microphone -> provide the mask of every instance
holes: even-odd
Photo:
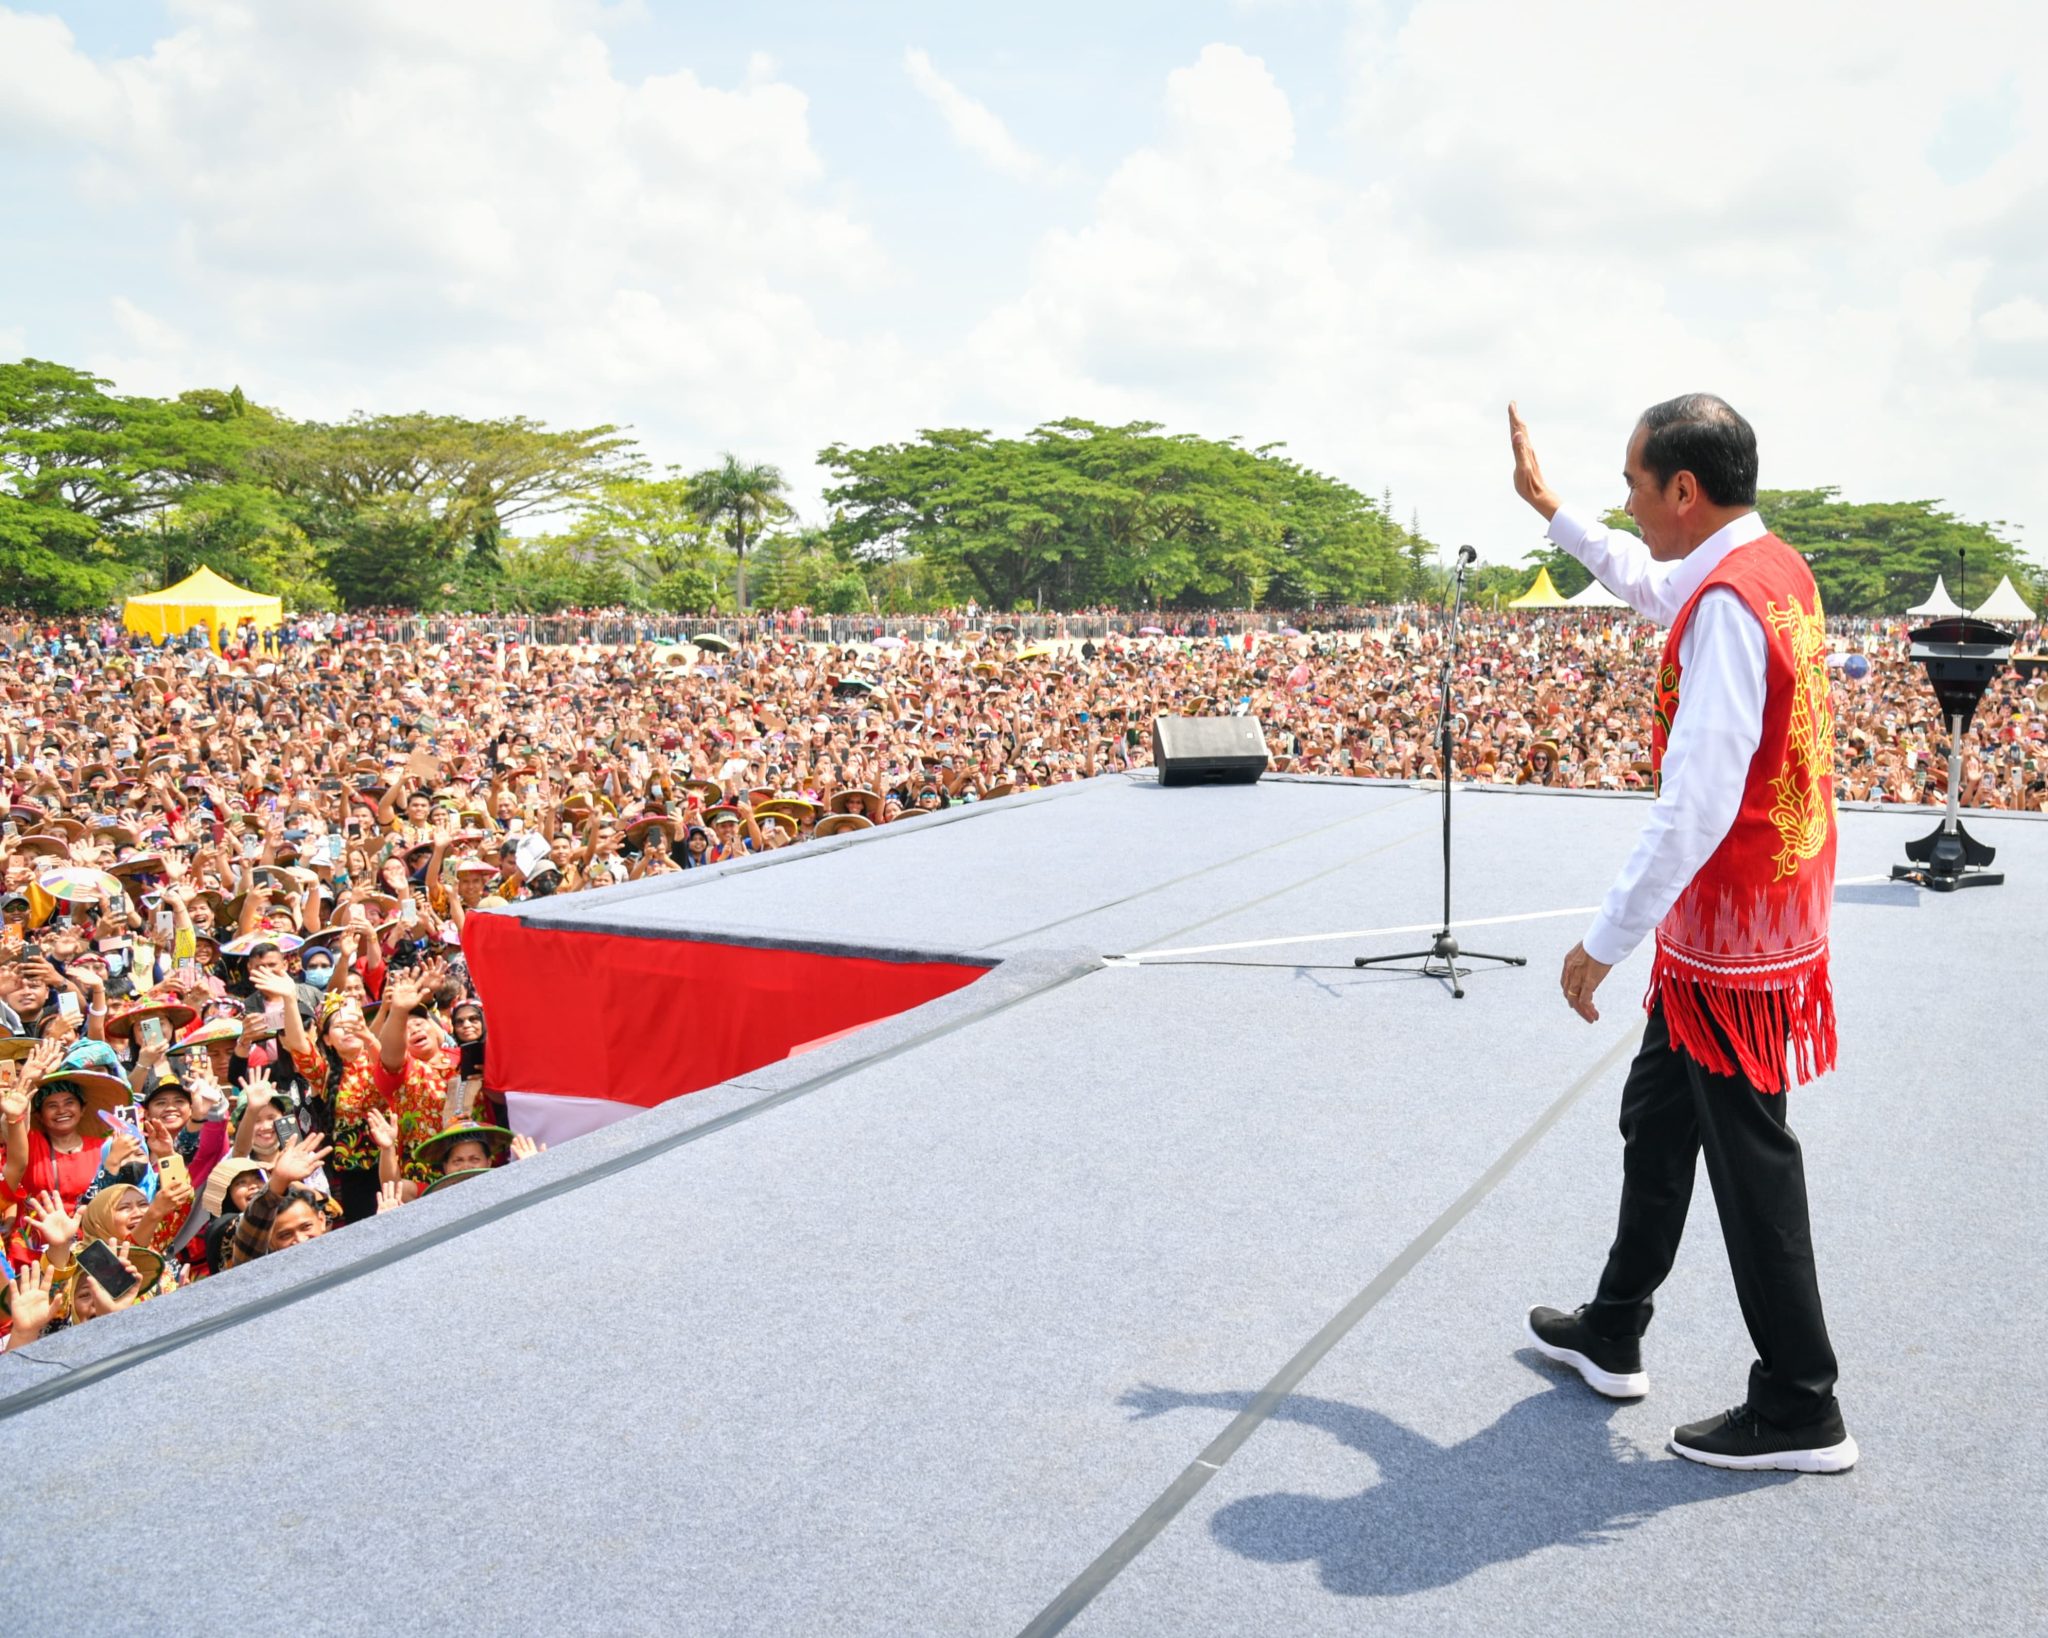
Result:
[[[1469,544],[1465,544],[1458,549],[1458,560],[1461,565],[1468,565],[1475,563],[1478,555],[1475,547]]]

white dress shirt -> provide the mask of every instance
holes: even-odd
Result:
[[[1612,966],[1622,961],[1649,935],[1729,831],[1740,808],[1751,762],[1760,742],[1765,698],[1766,638],[1761,624],[1736,592],[1719,586],[1702,597],[1680,641],[1681,697],[1661,764],[1661,788],[1632,851],[1581,942],[1592,959]],[[1637,536],[1585,523],[1561,507],[1551,521],[1547,537],[1583,563],[1600,581],[1640,613],[1668,627],[1726,554],[1768,532],[1753,510],[1723,527],[1682,559],[1659,563]]]

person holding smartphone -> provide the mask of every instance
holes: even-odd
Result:
[[[101,1145],[95,1132],[86,1130],[88,1090],[62,1074],[64,1050],[56,1041],[43,1040],[18,1064],[0,1065],[0,1128],[4,1128],[5,1160],[0,1176],[9,1194],[54,1192],[68,1211],[77,1208],[100,1171]]]

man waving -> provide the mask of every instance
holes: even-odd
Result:
[[[1858,1459],[1834,1395],[1837,1370],[1818,1295],[1800,1146],[1786,1123],[1788,1049],[1800,1082],[1832,1066],[1837,1045],[1827,960],[1836,839],[1832,788],[1833,728],[1821,601],[1806,563],[1756,515],[1757,451],[1752,427],[1721,398],[1693,393],[1651,407],[1637,420],[1625,456],[1626,509],[1641,535],[1613,532],[1568,512],[1545,483],[1525,424],[1509,406],[1516,491],[1549,521],[1549,536],[1636,610],[1669,628],[1655,685],[1652,760],[1658,791],[1638,841],[1581,943],[1566,956],[1561,981],[1565,1001],[1590,1022],[1601,980],[1655,929],[1646,1030],[1621,1098],[1624,1174],[1618,1232],[1592,1301],[1571,1313],[1538,1306],[1527,1316],[1530,1340],[1609,1397],[1639,1397],[1649,1389],[1639,1343],[1682,1236],[1698,1157],[1704,1152],[1742,1311],[1757,1353],[1743,1405],[1672,1431],[1671,1449],[1689,1459],[1728,1468],[1842,1472]]]

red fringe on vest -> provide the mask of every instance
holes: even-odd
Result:
[[[1661,998],[1671,1042],[1712,1073],[1728,1077],[1740,1072],[1758,1091],[1777,1094],[1786,1090],[1786,1049],[1789,1044],[1797,1081],[1803,1084],[1835,1067],[1837,1034],[1832,989],[1825,957],[1800,973],[1761,975],[1756,982],[1728,981],[1704,982],[1685,973],[1658,948],[1645,1001],[1646,1009]],[[1732,1057],[1722,1041],[1734,1048]]]

